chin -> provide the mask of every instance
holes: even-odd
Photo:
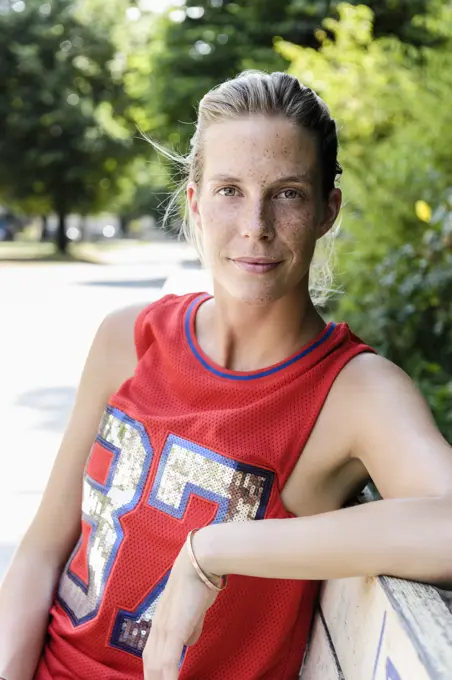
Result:
[[[252,306],[263,306],[274,302],[284,296],[289,291],[283,290],[281,286],[257,285],[247,285],[243,282],[235,281],[228,281],[221,285],[223,295],[227,295],[228,297],[232,298],[238,302]]]

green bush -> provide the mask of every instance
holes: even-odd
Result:
[[[452,442],[452,185],[450,103],[452,99],[452,4],[431,0],[428,17],[414,19],[413,24],[425,27],[431,38],[428,45],[417,48],[403,44],[396,38],[373,38],[373,15],[368,7],[339,4],[339,20],[325,20],[325,32],[317,34],[322,47],[317,51],[279,41],[275,47],[291,62],[289,71],[324,97],[339,125],[340,157],[344,170],[342,185],[344,201],[341,232],[337,244],[339,284],[345,294],[333,301],[335,316],[346,320],[363,339],[400,366],[414,379],[427,399],[442,433]],[[442,204],[432,217],[430,205],[436,206]]]
[[[429,404],[438,425],[446,439],[452,444],[452,202],[436,212],[433,222],[426,227],[419,244],[405,244],[391,251],[374,268],[369,268],[362,282],[362,297],[343,300],[341,307],[344,316],[356,332],[382,354],[405,370],[416,382]]]

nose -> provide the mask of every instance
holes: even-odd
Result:
[[[247,214],[243,216],[243,220],[241,226],[241,235],[245,238],[250,238],[256,240],[272,240],[275,234],[273,217],[272,212],[265,201],[261,200],[252,203],[248,207]]]

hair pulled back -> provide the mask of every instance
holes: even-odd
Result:
[[[266,73],[258,70],[247,70],[211,89],[200,101],[195,132],[191,139],[189,152],[183,156],[168,150],[153,142],[154,147],[182,168],[184,178],[176,192],[172,195],[165,213],[165,222],[179,209],[181,196],[185,193],[188,182],[193,181],[200,186],[203,176],[203,142],[206,129],[212,124],[256,114],[271,116],[283,116],[302,129],[310,131],[317,142],[322,198],[326,201],[337,179],[343,172],[338,160],[338,140],[336,124],[325,102],[311,89],[305,86],[295,77],[283,72]],[[331,265],[332,253],[331,247],[335,232],[330,232],[326,239],[329,244],[327,256],[321,262],[315,261],[311,269],[310,286],[313,301],[317,304],[323,304],[331,291],[332,277]],[[188,206],[185,201],[184,217],[181,230],[187,239],[195,245],[202,258],[202,247],[196,226],[191,218]]]

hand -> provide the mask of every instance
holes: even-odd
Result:
[[[175,561],[169,578],[153,618],[151,631],[143,652],[144,675],[145,680],[177,680],[179,671],[179,665],[185,645],[192,645],[197,642],[201,634],[206,612],[216,599],[218,593],[208,588],[200,579],[190,561],[186,545],[185,544]]]

